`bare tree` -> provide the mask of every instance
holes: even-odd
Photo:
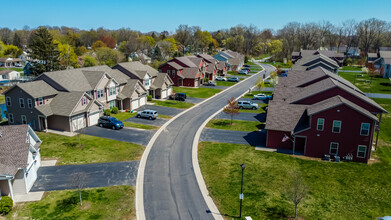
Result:
[[[71,175],[72,181],[72,185],[78,189],[80,202],[80,206],[82,206],[82,201],[81,192],[85,185],[88,178],[88,174],[84,172],[76,172]]]
[[[378,49],[379,44],[381,35],[385,32],[386,25],[385,21],[383,21],[373,18],[366,20],[360,22],[357,27],[357,34],[359,39],[359,43],[363,51],[365,56],[367,55],[372,46],[375,46],[375,49]]]
[[[233,122],[233,118],[236,114],[237,115],[240,113],[238,108],[238,104],[236,100],[232,97],[227,101],[227,105],[223,110],[223,112],[230,115],[231,119],[231,126]]]
[[[295,218],[297,218],[297,213],[298,206],[302,200],[306,197],[308,190],[303,178],[300,173],[299,171],[294,171],[291,175],[291,180],[289,184],[287,185],[286,190],[286,195],[289,200],[295,205]]]

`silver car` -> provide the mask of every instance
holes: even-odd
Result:
[[[158,115],[157,111],[153,110],[144,110],[140,112],[138,112],[136,117],[140,118],[140,117],[144,118],[148,118],[150,120],[155,119],[159,116]]]
[[[250,101],[238,101],[238,105],[239,109],[251,109],[255,110],[258,109],[258,104],[254,103]]]

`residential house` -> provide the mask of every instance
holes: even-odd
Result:
[[[296,63],[292,66],[292,70],[310,70],[318,67],[322,67],[332,72],[337,73],[338,73],[339,67],[340,67],[336,61],[320,53],[317,53],[319,54],[305,56],[304,58],[301,58],[295,62]]]
[[[213,57],[219,61],[223,61],[226,62],[229,71],[239,71],[242,67],[244,64],[244,56],[237,52],[236,52],[229,50],[224,50],[226,51],[221,51],[217,54],[213,56]]]
[[[383,113],[387,113],[387,111],[371,99],[367,97],[356,87],[348,81],[322,68],[318,67],[309,71],[291,71],[287,77],[281,78],[275,89],[273,96],[273,100],[269,104],[266,122],[267,135],[266,146],[272,148],[287,150],[292,150],[297,153],[312,157],[322,157],[327,154],[332,155],[337,155],[348,158],[351,157],[354,161],[363,162],[367,162],[370,156],[374,133],[379,131],[378,127]]]
[[[140,81],[147,91],[148,94],[157,99],[165,98],[172,94],[172,85],[174,84],[168,75],[164,75],[160,76],[158,71],[148,65],[145,65],[138,61],[134,62],[127,62],[116,64],[113,69],[120,71],[130,79],[136,79]]]
[[[219,61],[218,61],[211,56],[207,54],[198,54],[197,57],[201,58],[205,61],[207,66],[206,65],[205,74],[205,78],[207,78],[211,81],[213,81],[217,78],[216,77],[218,71],[218,67]]]
[[[217,68],[217,72],[219,76],[225,76],[227,73],[227,63],[223,61],[218,61]]]
[[[342,53],[346,56],[344,57],[359,57],[360,55],[360,49],[357,47],[349,47],[349,50],[347,46],[341,46],[339,47],[330,47],[329,50],[332,51],[340,53]]]
[[[37,170],[39,169],[41,160],[40,155],[40,146],[42,142],[30,126],[26,125],[11,125],[7,126],[0,126],[0,196],[10,196],[15,202],[15,196],[25,194],[29,192],[34,183],[37,178]]]
[[[378,69],[380,73],[383,78],[391,78],[391,51],[380,51],[377,53],[368,53],[368,63],[372,64]]]
[[[1,70],[0,73],[0,81],[5,80],[16,80],[20,78],[20,73],[16,71],[12,70]]]
[[[331,59],[335,61],[339,67],[342,67],[343,65],[345,55],[342,53],[334,51],[322,50],[302,50],[299,52],[292,52],[292,61],[294,64],[300,60],[301,59],[306,59],[307,57],[311,57],[315,55],[319,55],[320,54]]]
[[[3,58],[0,58],[0,67],[22,67],[23,65],[23,60],[19,58],[12,58],[7,57]]]
[[[175,86],[180,86],[197,87],[203,83],[203,78],[204,78],[207,65],[203,58],[198,57],[194,56],[186,56],[184,57],[176,57],[163,64],[158,68],[159,74],[163,73],[167,73],[167,74],[171,79]]]

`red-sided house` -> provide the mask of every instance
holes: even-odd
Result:
[[[312,105],[298,105],[275,101],[270,102],[266,124],[267,134],[266,146],[279,149],[287,149],[297,153],[312,157],[321,157],[328,155],[350,158],[354,161],[361,162],[367,162],[370,157],[374,131],[379,121],[378,118],[368,111],[361,107],[340,96],[335,96]]]
[[[216,78],[217,72],[218,62],[216,59],[211,56],[207,54],[200,54],[196,57],[202,58],[205,62],[207,66],[206,67],[205,74],[205,78],[207,78],[211,81],[214,81]]]
[[[160,73],[166,73],[171,79],[174,83],[174,86],[178,86],[197,87],[202,84],[207,65],[205,61],[201,58],[193,56],[188,56],[184,57],[177,57],[163,64],[158,68]]]

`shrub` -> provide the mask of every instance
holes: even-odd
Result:
[[[204,78],[204,82],[207,83],[209,82],[209,78]]]
[[[111,112],[115,114],[118,114],[118,107],[113,107]]]
[[[0,213],[6,215],[4,214],[8,214],[12,209],[13,205],[13,201],[10,197],[6,196],[2,196],[1,198],[0,196]]]
[[[105,111],[104,109],[104,115],[106,116],[110,116],[111,112],[110,109],[106,109]]]
[[[345,61],[348,66],[351,66],[353,62],[354,61],[350,58],[347,58],[349,59],[345,59],[347,60]]]
[[[148,95],[147,97],[147,101],[152,101],[152,95]]]
[[[249,57],[247,56],[245,56],[244,61],[244,63],[247,63],[249,59]]]

